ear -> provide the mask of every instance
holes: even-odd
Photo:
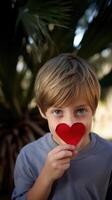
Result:
[[[40,108],[39,106],[38,108],[41,115],[44,119],[47,119],[45,114],[44,114]]]

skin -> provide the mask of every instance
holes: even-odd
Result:
[[[46,119],[47,119],[50,131],[52,134],[54,142],[55,140],[59,145],[48,153],[48,156],[39,176],[35,182],[33,186],[27,194],[27,200],[47,200],[52,188],[53,183],[58,179],[63,176],[65,172],[70,166],[70,162],[74,155],[75,156],[76,156],[78,152],[90,143],[90,139],[89,134],[91,129],[92,123],[93,114],[91,109],[87,102],[81,98],[77,99],[79,100],[73,100],[71,104],[66,107],[58,108],[60,107],[53,107],[48,108],[45,114],[42,113],[40,109],[39,109],[42,116]],[[70,126],[76,122],[80,122],[84,124],[86,127],[86,132],[80,142],[76,147],[72,145],[65,144],[59,137],[57,137],[55,130],[57,125],[61,123],[65,123],[69,125]]]
[[[75,123],[80,122],[84,124],[86,128],[86,132],[84,136],[80,142],[77,146],[77,149],[83,149],[86,145],[90,143],[90,139],[89,134],[91,130],[93,114],[91,108],[86,101],[87,100],[81,100],[84,98],[79,98],[79,99],[74,101],[69,105],[66,107],[61,108],[53,107],[48,108],[45,115],[44,114],[44,118],[46,118],[48,122],[50,131],[52,133],[53,137],[53,138],[57,143],[61,144],[65,144],[57,135],[55,131],[56,128],[58,124],[63,123],[65,123],[69,125],[70,126]]]

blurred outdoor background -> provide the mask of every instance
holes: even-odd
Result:
[[[1,1],[0,8],[0,200],[9,200],[13,187],[13,172],[16,158],[21,148],[26,144],[44,135],[48,129],[46,121],[41,118],[36,107],[33,88],[36,75],[40,67],[50,58],[62,52],[73,52],[82,57],[92,64],[97,74],[102,89],[101,98],[95,117],[94,116],[93,130],[108,140],[112,140],[112,0],[33,0],[9,0],[5,1]]]

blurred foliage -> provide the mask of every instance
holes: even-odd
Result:
[[[111,52],[112,46],[112,0],[65,0],[17,0],[7,0],[7,3],[3,0],[0,7],[0,28],[1,26],[0,35],[0,190],[6,192],[11,192],[13,187],[13,171],[16,157],[21,148],[26,144],[42,136],[48,129],[46,122],[40,116],[35,106],[35,102],[33,96],[33,88],[36,75],[40,67],[50,58],[62,52],[73,52],[81,56],[91,62],[95,68],[97,73],[101,71],[104,58],[102,52],[107,49]],[[111,60],[108,68],[110,69],[99,78],[102,87],[107,89],[112,86],[112,71]],[[75,39],[82,33],[79,44],[75,45]]]

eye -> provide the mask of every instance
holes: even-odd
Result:
[[[63,114],[62,110],[58,109],[54,110],[52,112],[54,116],[59,116],[59,117],[63,115]]]
[[[85,115],[87,113],[87,109],[83,108],[78,108],[76,111],[76,115],[78,116]]]

